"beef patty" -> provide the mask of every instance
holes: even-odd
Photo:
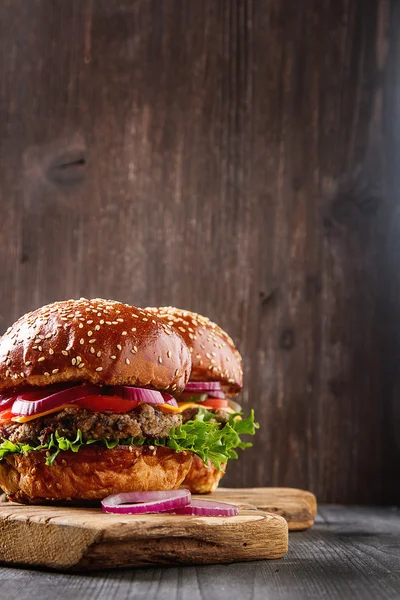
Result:
[[[71,440],[76,437],[78,430],[81,430],[84,442],[91,439],[101,439],[112,440],[132,437],[145,438],[159,438],[168,437],[172,427],[177,426],[182,422],[181,414],[165,414],[155,406],[144,404],[127,413],[100,413],[78,408],[66,408],[58,413],[42,417],[23,424],[11,423],[1,427],[0,435],[14,443],[28,444],[32,446],[37,446],[46,442],[51,434],[57,431],[62,436]]]

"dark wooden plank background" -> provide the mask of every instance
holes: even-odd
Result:
[[[6,0],[0,4],[0,326],[3,331],[21,313],[58,298],[104,296],[140,305],[173,304],[206,314],[226,328],[236,340],[245,360],[244,406],[254,406],[262,428],[255,443],[230,470],[225,485],[283,485],[308,487],[323,501],[358,502],[393,501],[398,490],[399,375],[399,212],[397,206],[400,156],[399,95],[399,3],[378,0]]]

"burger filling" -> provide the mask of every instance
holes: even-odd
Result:
[[[103,439],[108,441],[121,440],[128,438],[160,438],[167,437],[172,428],[180,425],[182,421],[181,414],[164,414],[156,407],[144,403],[129,413],[102,413],[76,408],[67,408],[58,413],[46,416],[21,424],[10,422],[2,426],[1,435],[13,443],[26,444],[33,446],[39,446],[44,444],[50,439],[51,435],[56,433],[68,439],[75,439],[80,430],[83,442]]]
[[[53,464],[60,452],[69,451],[78,452],[82,446],[99,443],[110,449],[118,445],[144,445],[166,446],[178,452],[187,451],[195,453],[206,463],[211,460],[218,469],[230,458],[237,458],[236,449],[252,446],[241,439],[242,434],[254,434],[259,425],[254,422],[253,411],[246,420],[224,399],[208,397],[198,402],[179,397],[178,401],[167,394],[141,388],[125,387],[98,387],[88,384],[62,385],[23,391],[16,390],[8,394],[0,394],[0,460],[10,453],[43,452],[48,466]]]

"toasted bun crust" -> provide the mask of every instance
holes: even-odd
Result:
[[[147,311],[114,301],[98,299],[91,300],[82,299],[59,302],[45,306],[20,318],[0,339],[0,391],[10,388],[19,388],[27,385],[44,386],[54,383],[84,381],[99,385],[127,385],[179,392],[184,388],[190,373],[191,362],[189,350],[181,337],[163,321]]]
[[[184,310],[172,307],[148,307],[147,310],[161,318],[175,329],[184,339],[192,355],[192,370],[190,376],[190,381],[220,381],[225,393],[230,396],[236,395],[241,391],[243,384],[242,358],[229,335],[216,324],[204,316]]]
[[[217,470],[211,462],[207,465],[196,455],[194,455],[192,465],[181,486],[187,489],[192,493],[202,494],[214,492],[218,487],[219,483],[225,472],[226,465],[221,465],[222,471]]]
[[[118,446],[111,450],[98,446],[88,446],[80,449],[77,454],[70,451],[63,452],[57,457],[52,466],[45,466],[45,451],[35,451],[24,454],[9,454],[0,463],[0,486],[11,500],[21,503],[34,504],[57,502],[78,503],[103,499],[110,494],[133,491],[173,490],[180,486],[191,466],[192,454],[184,452],[177,452],[165,447],[152,448],[144,446]]]

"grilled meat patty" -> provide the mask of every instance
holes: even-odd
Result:
[[[46,442],[51,434],[57,430],[60,435],[69,439],[74,439],[80,429],[84,441],[92,439],[103,439],[112,440],[132,437],[147,438],[159,438],[168,437],[172,427],[177,426],[182,422],[181,414],[165,414],[155,406],[144,404],[127,413],[100,413],[78,408],[67,408],[57,413],[41,417],[23,424],[13,423],[5,425],[0,431],[0,435],[14,443],[28,444],[32,446],[37,446]]]
[[[223,410],[215,410],[211,408],[206,409],[215,414],[213,418],[217,422],[221,424],[225,424],[229,421],[230,415]],[[190,420],[194,419],[198,412],[199,408],[191,407],[182,412],[182,423],[185,423]]]

